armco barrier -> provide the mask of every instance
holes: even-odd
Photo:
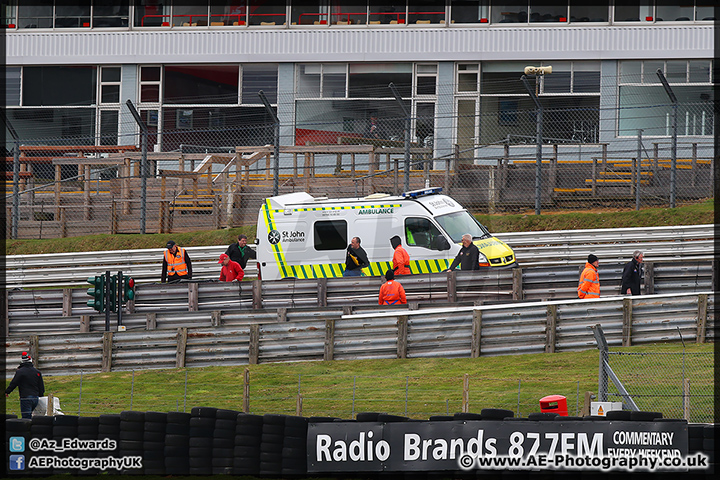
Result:
[[[238,365],[284,361],[438,357],[468,357],[564,351],[597,348],[590,326],[601,324],[611,347],[670,341],[703,342],[714,341],[715,296],[710,292],[688,294],[612,297],[588,300],[561,300],[458,307],[437,305],[433,308],[374,307],[312,310],[282,308],[274,311],[250,311],[255,317],[245,318],[234,313],[228,316],[222,311],[209,312],[194,325],[177,326],[170,316],[166,320],[151,313],[151,319],[144,323],[133,317],[137,330],[101,332],[102,324],[92,324],[90,333],[10,336],[6,350],[7,360],[11,365],[23,350],[31,350],[39,368],[46,374],[53,375],[98,371],[205,366],[209,364]],[[173,328],[161,328],[167,320]]]
[[[25,474],[76,474],[101,473],[163,475],[198,475],[223,474],[302,478],[335,477],[339,474],[352,474],[354,478],[373,478],[382,471],[386,475],[422,475],[426,472],[441,472],[445,475],[492,474],[507,471],[514,461],[513,472],[526,474],[533,471],[545,478],[566,477],[569,473],[578,474],[653,472],[693,473],[711,479],[715,470],[714,425],[688,423],[683,419],[666,419],[654,412],[610,412],[607,417],[560,417],[553,413],[532,413],[526,418],[514,418],[508,410],[485,408],[478,413],[468,412],[410,422],[408,417],[361,411],[351,422],[327,417],[303,417],[280,414],[257,415],[210,407],[193,407],[190,413],[124,411],[97,417],[57,416],[35,416],[30,420],[5,417],[8,451],[23,453],[10,458],[10,471],[21,467]],[[682,468],[673,470],[658,461],[665,458],[687,461]],[[63,454],[53,450],[54,444],[85,441],[84,448],[70,443]]]
[[[144,284],[136,287],[136,297],[125,310],[124,323],[130,328],[141,328],[147,315],[158,317],[157,328],[176,326],[193,326],[208,319],[213,311],[235,312],[253,316],[257,310],[267,309],[360,306],[377,305],[377,293],[382,283],[380,277],[349,277],[345,278],[241,282],[241,286],[236,283],[203,281],[174,284]],[[464,303],[506,303],[517,300],[575,299],[581,265],[569,266],[558,265],[475,272],[461,271],[443,273],[410,275],[400,278],[411,304]],[[80,330],[79,317],[84,316],[93,329],[104,324],[104,317],[85,304],[89,298],[86,288],[72,289],[66,288],[49,290],[12,290],[7,292],[7,334],[72,332]],[[692,293],[714,289],[715,261],[647,263],[643,293]],[[618,295],[623,264],[600,264],[601,296]]]

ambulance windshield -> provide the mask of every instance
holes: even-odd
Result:
[[[487,229],[482,225],[468,212],[464,210],[436,217],[436,219],[440,225],[450,237],[453,242],[458,243],[462,241],[462,235],[468,233],[473,236],[473,240],[490,237],[491,235]]]

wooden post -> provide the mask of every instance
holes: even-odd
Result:
[[[464,414],[469,412],[469,375],[464,373],[463,382],[463,386],[462,403],[461,410]]]
[[[252,281],[252,285],[253,309],[262,309],[262,284],[260,279],[256,279]]]
[[[457,302],[457,273],[453,270],[449,270],[451,271],[446,272],[447,280],[446,278],[447,292],[447,301],[453,303]]]
[[[112,354],[112,342],[113,332],[104,332],[103,335],[102,365],[102,372],[108,372],[111,370]]]
[[[558,158],[558,145],[553,143],[553,156],[550,160],[549,185],[549,191],[552,199],[554,196],[555,189],[557,185]]]
[[[156,314],[157,313],[153,312],[151,313],[147,313],[146,316],[146,330],[155,330],[157,327],[157,323]]]
[[[371,194],[374,193],[374,177],[375,169],[376,155],[373,147],[373,151],[368,154],[369,161],[368,172],[369,178],[368,176],[369,191]]]
[[[496,192],[495,181],[496,171],[498,170],[496,166],[489,165],[488,168],[488,214],[495,214],[496,200],[495,194]],[[498,164],[500,161],[498,159]]]
[[[707,311],[708,312],[708,294],[698,294],[698,307],[697,324],[696,343],[705,343],[706,339]]]
[[[607,167],[607,160],[608,144],[604,143],[602,145],[602,165],[603,171],[605,171]]]
[[[524,297],[523,286],[522,268],[518,267],[513,268],[513,300],[523,300]]]
[[[293,179],[297,179],[298,175],[298,165],[297,156],[298,156],[297,152],[295,152],[292,154],[293,160]]]
[[[683,382],[683,417],[686,421],[690,422],[690,379],[685,378]]]
[[[646,295],[651,295],[655,293],[654,286],[655,275],[654,272],[654,263],[650,262],[644,262],[644,287]],[[620,292],[622,296],[625,292]]]
[[[218,327],[222,325],[221,311],[212,311],[211,314],[211,326],[214,327]]]
[[[317,281],[317,307],[327,307],[327,278],[319,278]]]
[[[52,393],[48,393],[47,398],[47,402],[46,415],[49,416],[54,416],[54,396]]]
[[[177,338],[176,361],[176,368],[184,368],[186,363],[186,358],[187,336],[188,334],[187,327],[180,327],[177,331]]]
[[[591,194],[594,198],[595,197],[597,193],[597,157],[592,157],[591,172]]]
[[[116,203],[114,199],[111,200],[110,230],[110,234],[117,234],[118,229],[117,208]]]
[[[90,201],[90,189],[91,173],[91,169],[89,165],[85,165],[83,173],[84,176],[83,189],[84,219],[88,222],[91,218]]]
[[[254,324],[250,326],[249,345],[249,359],[248,363],[252,365],[254,364],[258,364],[259,358],[259,341],[260,337],[259,326],[258,324]]]
[[[31,335],[29,339],[29,352],[31,356],[35,363],[36,368],[38,366],[39,358],[39,336],[35,335]]]
[[[122,213],[126,215],[130,214],[130,204],[129,200],[131,191],[130,184],[130,159],[126,158],[122,164],[118,164],[118,169],[121,176],[120,186],[121,190],[120,195],[123,200]]]
[[[268,151],[265,156],[266,161],[265,170],[265,180],[269,180],[270,178],[271,164],[271,155]]]
[[[72,289],[68,288],[63,288],[63,310],[62,317],[68,317],[72,315]]]
[[[697,172],[697,143],[692,143],[691,152],[692,157],[691,158],[691,186],[694,187],[696,186]]]
[[[591,404],[593,396],[592,392],[588,391],[586,391],[584,395],[584,401],[583,406],[581,412],[581,416],[585,416],[590,415],[591,409]]]
[[[193,175],[192,180],[192,206],[197,208],[198,204],[198,177]]]
[[[56,207],[55,218],[60,218],[60,203],[61,183],[62,179],[61,172],[61,165],[55,165],[55,176],[54,193],[55,205]]]
[[[302,395],[298,393],[297,395],[296,402],[296,416],[302,416]]]
[[[90,331],[90,316],[88,315],[81,315],[80,320],[80,333],[89,333]]]
[[[279,307],[277,310],[277,314],[278,322],[279,322],[283,323],[287,321],[287,308],[285,307]]]
[[[198,284],[193,282],[194,283],[188,283],[188,311],[198,311]]]
[[[355,178],[356,163],[355,162],[355,153],[351,153],[350,155],[351,161],[351,178]]]
[[[659,144],[657,143],[653,143],[653,175],[655,175],[658,169],[659,165]]]
[[[627,297],[623,299],[623,319],[622,342],[622,346],[627,347],[631,346],[632,328],[632,299]]]
[[[397,353],[397,358],[402,359],[407,358],[407,345],[408,323],[408,316],[404,315],[405,316],[399,316],[397,322],[398,330]]]
[[[334,341],[335,323],[335,319],[325,319],[325,334],[324,351],[323,360],[328,361],[333,360],[334,356]]]
[[[214,221],[214,228],[218,231],[221,227],[221,220],[222,214],[220,199],[220,195],[214,195],[213,199],[212,208],[213,215]]]
[[[310,153],[306,152],[304,154],[304,158],[303,175],[305,187],[305,191],[309,191],[310,189],[311,168],[310,165]]]
[[[249,405],[249,391],[250,383],[249,385],[250,375],[249,368],[245,368],[244,371],[243,394],[243,412],[248,414],[250,410]]]
[[[67,236],[67,228],[66,213],[66,209],[63,207],[58,207],[58,209],[60,213],[60,234],[61,238],[66,238]]]
[[[473,311],[472,327],[471,346],[471,358],[478,358],[481,353],[482,311],[477,309]]]
[[[556,335],[557,313],[557,305],[548,305],[547,308],[546,335],[545,353],[555,353]]]

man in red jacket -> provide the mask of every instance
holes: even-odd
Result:
[[[385,277],[387,281],[381,287],[379,294],[379,305],[407,304],[405,291],[401,284],[394,280],[394,273],[391,269],[386,272]]]
[[[234,261],[230,260],[230,257],[226,254],[221,254],[218,263],[223,265],[220,276],[219,280],[229,282],[237,281],[238,282],[242,281],[244,276],[244,272],[240,264]]]

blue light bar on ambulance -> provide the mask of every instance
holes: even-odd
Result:
[[[442,192],[442,187],[431,187],[433,188],[428,188],[410,191],[402,193],[402,198],[415,198],[427,195],[438,194]]]

